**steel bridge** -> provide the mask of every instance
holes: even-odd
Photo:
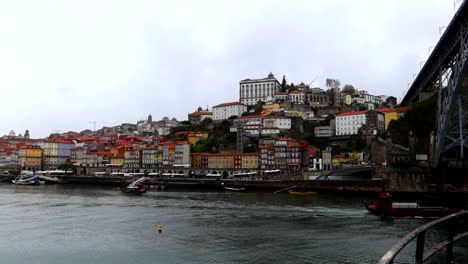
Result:
[[[457,160],[456,164],[461,164],[462,167],[467,165],[467,161],[468,135],[468,64],[467,60],[468,54],[468,1],[464,0],[419,73],[402,101],[400,105],[411,105],[423,99],[423,95],[427,93],[437,94],[438,98],[437,113],[437,128],[434,136],[432,162],[432,167],[440,167],[443,160],[447,160],[448,153],[450,153],[450,159]]]

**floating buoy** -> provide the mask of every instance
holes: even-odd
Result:
[[[163,228],[161,224],[160,223],[157,227],[157,230],[160,234],[163,230]]]

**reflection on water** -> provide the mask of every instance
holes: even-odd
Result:
[[[370,197],[321,194],[314,196],[293,196],[286,194],[269,194],[217,192],[149,192],[141,196],[130,196],[119,192],[117,188],[60,185],[20,186],[1,184],[0,189],[0,254],[7,263],[224,263],[372,263],[378,260],[393,243],[406,233],[427,221],[423,219],[384,219],[368,214],[362,206],[362,200]],[[155,230],[158,224],[163,225],[164,231],[160,234]]]

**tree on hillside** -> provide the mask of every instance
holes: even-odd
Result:
[[[266,103],[262,101],[258,101],[255,106],[255,114],[257,114],[257,115],[261,113],[263,111],[263,107],[265,104]]]
[[[289,87],[289,91],[292,91],[296,89],[294,83],[291,83]]]
[[[283,75],[283,79],[281,85],[281,92],[286,92],[287,81],[286,80],[285,75]]]
[[[345,85],[344,86],[342,92],[345,94],[354,95],[358,92],[357,91],[354,87],[353,85],[347,84]]]
[[[326,87],[330,89],[331,88],[339,88],[341,84],[341,82],[337,79],[327,78],[326,81]]]

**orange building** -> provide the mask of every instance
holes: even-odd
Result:
[[[187,141],[188,141],[190,145],[195,145],[196,143],[202,139],[204,139],[208,138],[208,132],[204,131],[190,131],[187,135]]]
[[[258,169],[258,153],[194,153],[191,155],[192,161],[192,167],[197,168],[222,169]]]
[[[26,145],[28,146],[23,146],[19,148],[18,157],[18,162],[22,169],[27,170],[41,170],[42,168],[42,164],[43,150],[39,146],[31,145]]]

